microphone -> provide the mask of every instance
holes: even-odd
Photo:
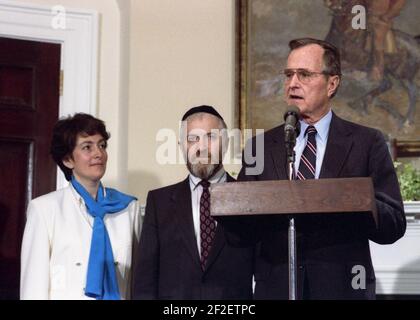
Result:
[[[295,106],[290,106],[284,114],[285,125],[284,126],[285,138],[285,142],[288,159],[294,162],[294,152],[293,150],[296,143],[296,138],[300,133],[300,124],[299,120],[300,116],[300,110]]]
[[[300,133],[300,124],[299,120],[300,116],[300,112],[298,108],[294,106],[292,106],[288,108],[284,114],[285,126],[284,125],[285,137],[285,142],[292,142],[296,140],[296,138]]]

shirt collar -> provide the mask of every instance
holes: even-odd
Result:
[[[84,206],[85,204],[83,199],[80,195],[75,189],[71,183],[69,181],[69,185],[70,189],[78,204],[81,206],[83,205]]]
[[[221,181],[226,181],[226,173],[223,167],[210,179],[209,180],[209,181],[211,184],[216,183],[223,182]],[[198,177],[197,177],[190,173],[189,176],[190,185],[191,191],[195,190],[198,186],[202,179]]]
[[[327,114],[316,123],[313,126],[316,128],[318,136],[319,136],[322,142],[325,142],[327,139],[330,125],[332,117],[332,113],[331,109],[330,109]],[[302,120],[300,120],[301,127],[301,131],[299,135],[298,139],[304,139],[304,135],[306,130],[309,125],[310,124],[308,124]]]

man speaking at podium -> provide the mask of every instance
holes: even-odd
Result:
[[[284,93],[287,104],[298,108],[300,112],[300,132],[296,139],[295,154],[296,179],[308,179],[372,177],[378,216],[378,227],[370,214],[301,215],[295,218],[297,251],[297,299],[375,299],[375,276],[372,264],[368,240],[383,244],[391,244],[403,236],[407,226],[398,181],[388,149],[382,134],[377,130],[359,125],[339,118],[332,110],[331,100],[337,92],[341,78],[339,50],[327,42],[309,38],[292,40],[289,44],[290,50],[284,75]],[[266,215],[252,218],[252,223],[245,219],[234,227],[242,240],[259,241],[260,247],[256,272],[255,299],[288,299],[288,218],[278,215]],[[285,136],[284,124],[264,133],[264,171],[257,175],[247,174],[246,169],[256,165],[244,162],[238,181],[288,180],[286,159]],[[255,136],[252,143],[248,143],[244,152],[255,155]]]

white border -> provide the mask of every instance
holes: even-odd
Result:
[[[405,213],[408,214],[420,214],[420,201],[405,201],[404,204]]]
[[[61,57],[61,68],[64,72],[63,94],[60,98],[59,107],[59,117],[78,112],[83,112],[95,115],[97,110],[97,81],[98,59],[98,33],[99,19],[96,11],[65,8],[66,29],[53,29],[52,24],[54,16],[51,6],[45,6],[13,1],[0,0],[0,36],[19,39],[58,43],[62,44]],[[64,176],[58,168],[57,173],[57,189],[68,184]]]
[[[370,241],[371,254],[377,281],[376,284],[376,293],[381,294],[420,295],[420,250],[418,250],[420,239],[420,220],[415,216],[420,214],[420,202],[404,202],[404,207],[407,219],[407,229],[405,235],[399,240],[393,244],[389,245],[379,245]]]

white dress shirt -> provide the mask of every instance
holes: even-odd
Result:
[[[198,251],[201,257],[201,248],[200,225],[200,199],[203,191],[203,187],[199,184],[202,179],[190,174],[189,179],[191,192],[192,208],[194,229],[194,233],[196,238]],[[208,181],[212,184],[215,183],[221,183],[226,182],[227,178],[226,172],[223,167]]]
[[[332,113],[331,108],[328,113],[316,123],[314,125],[317,131],[315,138],[317,146],[316,158],[315,179],[319,178],[320,173],[327,144],[330,125],[332,117]],[[301,130],[299,135],[296,140],[296,145],[294,149],[296,157],[295,160],[295,168],[297,174],[297,170],[298,172],[301,156],[302,154],[307,142],[307,134],[305,137],[305,132],[309,124],[301,120],[300,119]]]

